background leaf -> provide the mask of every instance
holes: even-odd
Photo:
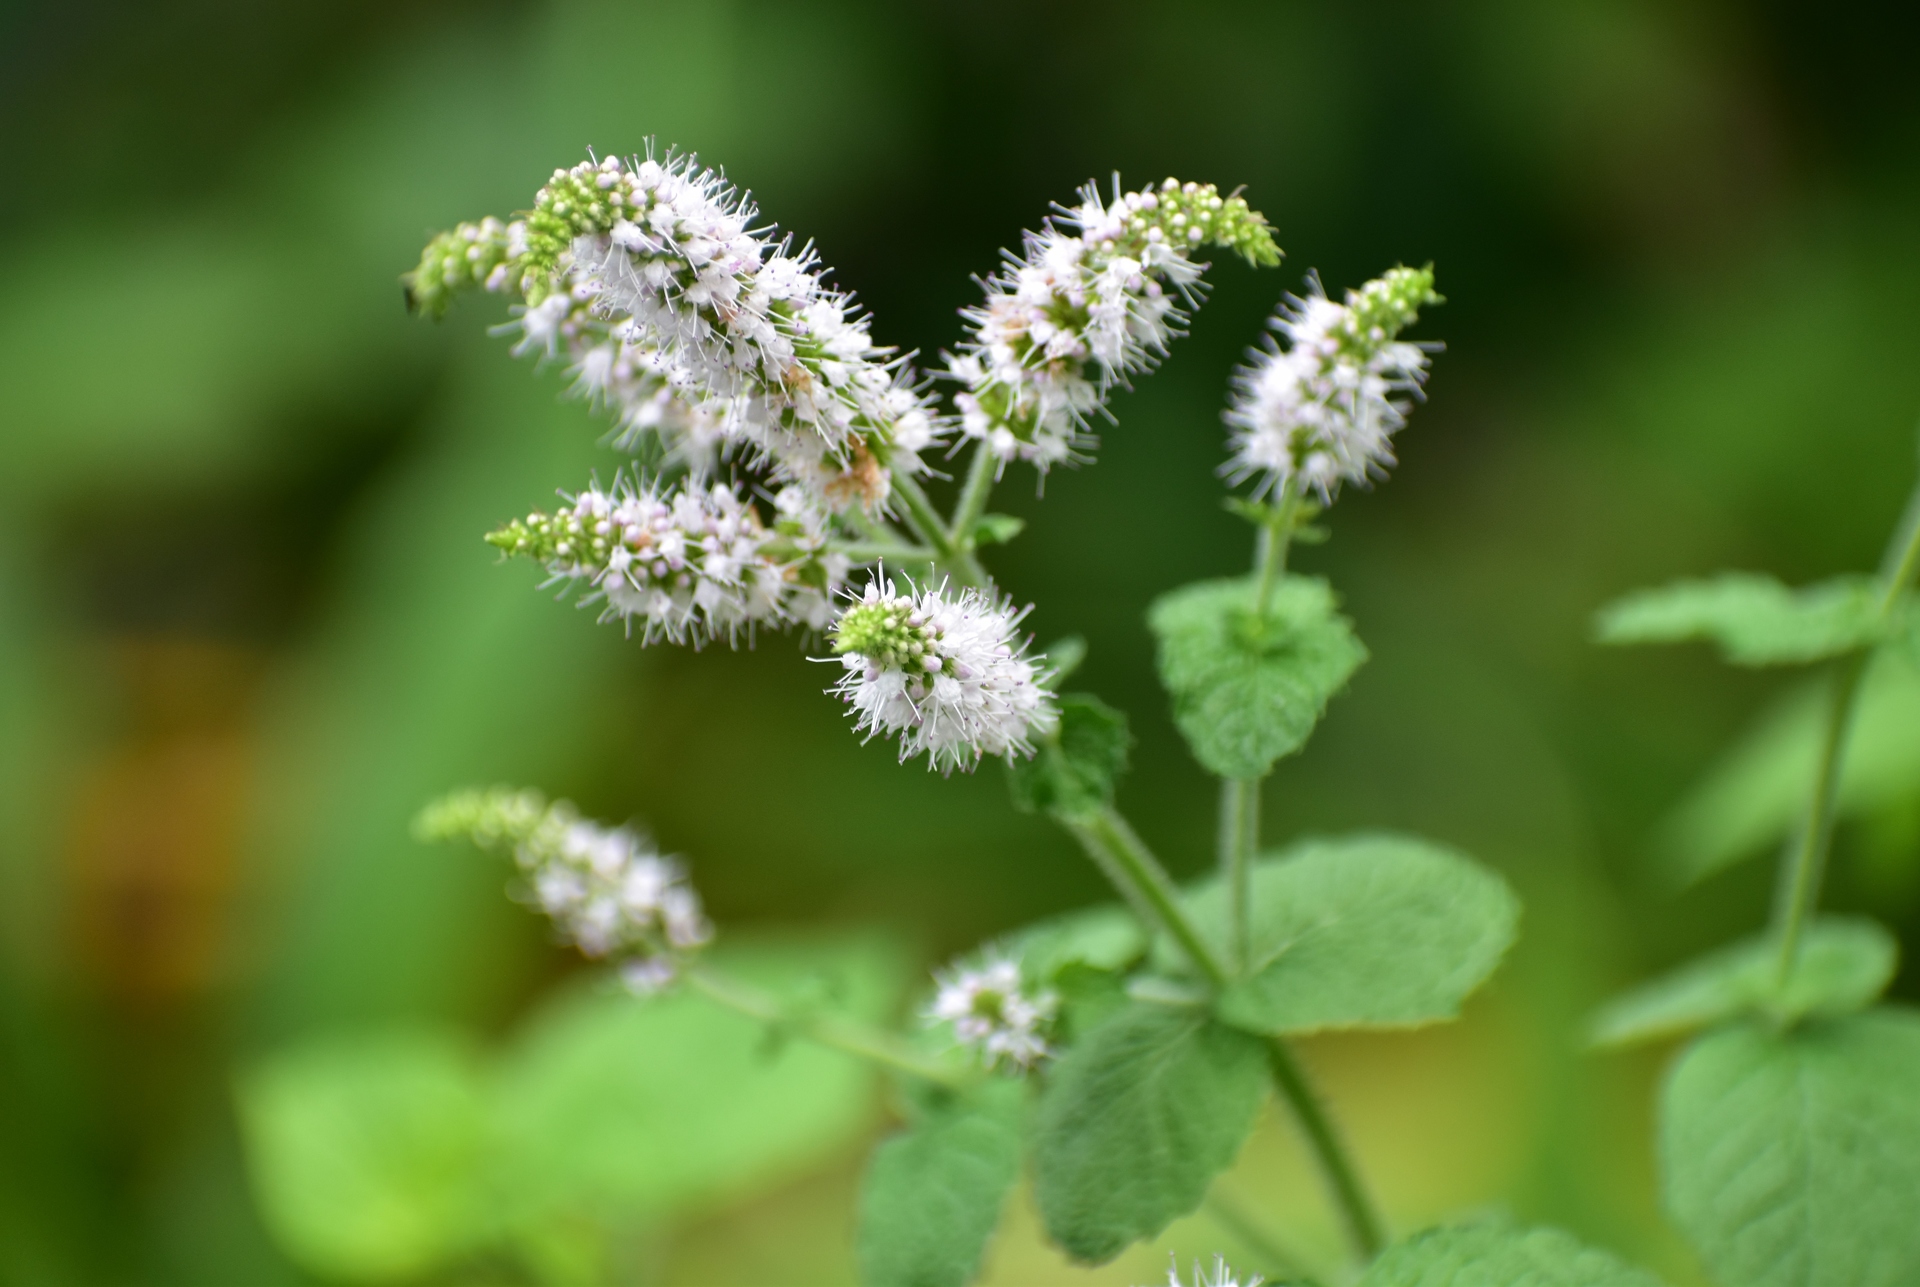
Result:
[[[863,1287],[961,1287],[975,1276],[1008,1194],[1018,1178],[1027,1087],[1016,1079],[990,1078],[959,1094],[933,1098],[906,1130],[882,1142],[875,1151],[863,1185],[859,1223],[858,1252]]]
[[[1874,578],[1856,575],[1836,578],[1795,591],[1768,576],[1746,573],[1725,573],[1709,579],[1684,581],[1631,594],[1603,609],[1598,620],[1598,640],[1610,644],[1666,643],[1699,640],[1716,642],[1728,662],[1750,666],[1806,663],[1851,652],[1876,642],[1885,631],[1879,608],[1880,587]]]
[[[1279,581],[1264,619],[1253,616],[1254,582],[1249,578],[1200,582],[1164,595],[1152,604],[1147,619],[1157,639],[1160,676],[1173,698],[1175,721],[1199,762],[1212,773],[1233,779],[1263,776],[1275,761],[1303,746],[1332,696],[1340,691],[1367,656],[1324,580],[1290,576]]]
[[[1878,923],[1866,919],[1827,917],[1808,926],[1799,949],[1794,973],[1784,990],[1777,988],[1778,940],[1771,935],[1759,935],[1702,958],[1609,1002],[1593,1019],[1590,1038],[1596,1045],[1623,1046],[1675,1036],[1759,1010],[1790,1020],[1812,1014],[1831,1015],[1861,1009],[1873,1003],[1892,980],[1898,960],[1898,941]]]
[[[1092,813],[1111,801],[1117,779],[1125,772],[1133,740],[1124,714],[1087,694],[1066,694],[1059,699],[1060,725],[1053,736],[1038,742],[1033,757],[1006,760],[1014,803],[1023,811],[1074,817]]]
[[[1517,1228],[1495,1225],[1469,1225],[1423,1231],[1387,1249],[1360,1280],[1360,1287],[1659,1287],[1659,1280],[1647,1272],[1628,1266],[1609,1254],[1587,1246],[1567,1234],[1552,1228]]]
[[[1075,1260],[1096,1263],[1111,1259],[1132,1242],[1157,1235],[1174,1219],[1198,1208],[1214,1176],[1231,1164],[1251,1131],[1265,1085],[1265,1055],[1258,1041],[1215,1022],[1202,1010],[1133,1003],[1089,1034],[1056,1063],[1036,1111],[1032,1160],[1036,1197],[1048,1234]]]
[[[1223,994],[1218,1011],[1227,1022],[1259,1032],[1300,1033],[1336,1028],[1413,1026],[1456,1017],[1462,1001],[1490,975],[1515,937],[1520,905],[1502,877],[1453,850],[1417,838],[1365,833],[1348,838],[1306,841],[1256,864],[1252,877],[1250,974]],[[1204,932],[1224,943],[1224,897],[1216,877],[1195,887],[1187,902]]]
[[[470,1050],[450,1037],[416,1031],[368,1038],[316,1040],[262,1061],[242,1078],[239,1089],[240,1116],[262,1212],[285,1248],[313,1273],[360,1281],[388,1281],[411,1277],[469,1244],[484,1231],[477,1198],[488,1126],[484,1082]]]
[[[1665,1208],[1718,1281],[1743,1287],[1892,1287],[1920,1282],[1920,1223],[1914,1217],[1920,1167],[1920,1014],[1890,1008],[1808,1025],[1781,1034],[1753,1024],[1706,1034],[1685,1051],[1668,1078],[1661,1103],[1660,1150]]]
[[[1147,938],[1136,914],[1123,904],[1104,904],[1046,919],[1007,936],[1008,950],[1019,959],[1024,974],[1035,983],[1049,984],[1066,968],[1079,964],[1101,971],[1119,971],[1146,955]]]

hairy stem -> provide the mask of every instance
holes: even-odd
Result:
[[[1117,811],[1109,806],[1096,813],[1064,821],[1102,871],[1148,925],[1168,933],[1210,985],[1219,990],[1230,981],[1230,975],[1179,902],[1178,892],[1158,861]]]
[[[985,589],[990,579],[971,551],[959,548],[948,534],[946,526],[917,482],[902,472],[893,477],[893,490],[902,502],[909,525],[922,542],[937,552],[939,564],[955,580],[964,585]]]
[[[1252,860],[1258,844],[1261,778],[1222,779],[1218,847],[1222,882],[1226,897],[1229,965],[1236,975],[1248,971],[1251,951],[1249,926],[1251,895],[1250,888]]]
[[[1273,1036],[1266,1039],[1269,1064],[1275,1084],[1286,1101],[1319,1166],[1356,1257],[1363,1263],[1373,1260],[1385,1245],[1383,1226],[1322,1103],[1284,1038]]]
[[[999,462],[982,440],[975,446],[968,474],[957,502],[952,521],[948,529],[951,540],[963,549],[969,547],[972,529],[984,513],[995,481]]]
[[[794,1010],[774,995],[701,966],[693,966],[684,973],[689,986],[713,1002],[791,1034],[891,1070],[952,1089],[963,1088],[969,1080],[964,1074],[930,1059],[909,1046],[895,1034],[845,1017]]]

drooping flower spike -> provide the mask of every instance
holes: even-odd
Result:
[[[1238,196],[1222,197],[1215,187],[1168,179],[1158,187],[1121,195],[1117,181],[1111,205],[1092,183],[1082,190],[1080,203],[1026,236],[1021,257],[1010,255],[1001,274],[985,282],[985,304],[965,312],[970,336],[948,360],[949,373],[965,387],[956,397],[966,436],[982,440],[1001,461],[1022,459],[1043,470],[1074,457],[1091,444],[1086,425],[1115,385],[1152,367],[1181,329],[1199,294],[1204,265],[1190,255],[1208,244],[1230,249],[1257,266],[1278,264],[1281,255],[1265,219]]]
[[[591,958],[615,960],[628,987],[637,993],[649,994],[672,982],[684,961],[710,941],[713,931],[678,860],[658,854],[647,840],[626,828],[611,828],[580,818],[566,801],[548,802],[535,792],[497,788],[455,792],[428,806],[416,820],[415,831],[425,841],[463,837],[489,849],[510,849],[527,882],[525,896],[551,918],[563,939]]]
[[[901,761],[926,753],[930,768],[971,770],[983,756],[1031,755],[1033,738],[1050,732],[1059,716],[1042,671],[1026,654],[1015,632],[1026,612],[972,588],[953,593],[944,585],[901,592],[879,573],[840,615],[832,630],[833,647],[845,669],[834,691],[852,706],[858,729],[867,735],[899,736]]]
[[[1009,1065],[1024,1072],[1053,1053],[1046,1035],[1060,1004],[1056,993],[1026,986],[1017,962],[1004,957],[992,957],[975,967],[955,969],[939,976],[936,996],[925,1012],[927,1022],[949,1024],[958,1043],[973,1050],[988,1068]]]
[[[1428,371],[1430,347],[1399,341],[1400,332],[1417,320],[1419,308],[1443,302],[1433,288],[1433,270],[1398,267],[1335,302],[1322,294],[1316,281],[1308,297],[1294,299],[1270,324],[1288,343],[1272,343],[1236,373],[1234,394],[1225,418],[1232,429],[1232,458],[1222,469],[1235,482],[1257,477],[1257,495],[1289,488],[1300,496],[1312,491],[1324,505],[1330,503],[1343,483],[1365,485],[1394,463],[1391,438],[1405,424],[1410,398],[1418,398]]]
[[[511,556],[526,556],[543,564],[554,579],[588,586],[582,603],[604,603],[603,619],[640,623],[643,643],[661,639],[698,646],[716,637],[729,639],[758,626],[823,628],[832,617],[832,598],[843,582],[848,560],[827,548],[826,519],[799,486],[788,486],[775,499],[775,519],[770,527],[736,489],[719,483],[667,491],[621,482],[609,492],[590,487],[552,515],[535,513],[490,533],[487,540]]]

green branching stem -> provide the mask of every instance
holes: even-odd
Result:
[[[1837,799],[1844,766],[1844,750],[1854,717],[1861,685],[1872,654],[1864,649],[1842,660],[1836,669],[1818,755],[1812,796],[1801,835],[1785,855],[1777,889],[1776,929],[1779,945],[1777,984],[1783,987],[1791,977],[1806,924],[1817,906],[1835,824]],[[1881,620],[1889,619],[1920,569],[1920,485],[1916,486],[1882,564]]]
[[[1117,810],[1108,805],[1095,813],[1062,819],[1100,869],[1150,928],[1164,930],[1214,989],[1224,988],[1231,976],[1180,903],[1178,892],[1165,870]]]
[[[953,518],[948,530],[951,541],[960,548],[970,548],[972,531],[984,514],[996,477],[999,462],[983,440],[975,445],[968,473],[955,507]]]
[[[882,561],[892,563],[934,563],[940,557],[934,549],[905,542],[876,540],[870,541],[839,542],[832,545],[833,550],[845,556],[855,563]]]
[[[948,528],[916,481],[903,473],[895,473],[892,484],[894,494],[900,498],[908,524],[920,541],[937,552],[939,565],[956,581],[963,585],[985,589],[990,579],[971,551],[960,547],[949,535]]]
[[[1226,895],[1229,963],[1236,976],[1248,971],[1251,952],[1250,937],[1251,868],[1258,843],[1261,779],[1222,779],[1218,846],[1223,888]]]
[[[1317,1161],[1326,1184],[1333,1197],[1349,1242],[1362,1264],[1375,1259],[1386,1243],[1384,1228],[1325,1109],[1285,1040],[1275,1035],[1266,1039],[1268,1058],[1274,1082],[1286,1100]]]
[[[892,1033],[845,1017],[795,1009],[776,996],[697,964],[685,970],[684,979],[690,988],[715,1003],[766,1024],[784,1034],[799,1037],[887,1069],[950,1089],[963,1089],[971,1080],[963,1073],[926,1057]]]

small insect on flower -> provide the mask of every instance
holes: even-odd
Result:
[[[1040,667],[1027,657],[1015,631],[1025,613],[972,588],[953,594],[943,585],[901,595],[892,581],[876,576],[858,599],[840,614],[831,634],[846,673],[832,690],[852,706],[858,728],[867,735],[899,735],[901,761],[926,752],[932,768],[971,770],[983,756],[1031,755],[1033,737],[1049,733],[1059,717]]]
[[[1292,302],[1270,325],[1288,340],[1286,348],[1273,344],[1236,373],[1234,398],[1224,418],[1232,428],[1232,458],[1222,469],[1235,483],[1258,475],[1257,494],[1289,489],[1299,496],[1311,491],[1330,504],[1343,481],[1363,486],[1394,463],[1390,436],[1405,425],[1409,398],[1418,398],[1430,364],[1427,347],[1397,340],[1398,333],[1417,319],[1419,307],[1439,303],[1431,269],[1396,268],[1335,303],[1318,290]]]
[[[1052,1053],[1044,1036],[1058,1009],[1058,998],[1052,991],[1031,989],[1025,984],[1016,961],[996,956],[973,968],[956,969],[938,977],[939,990],[924,1015],[930,1023],[950,1023],[959,1042],[979,1053],[988,1068],[1008,1062],[1024,1072]]]
[[[1207,1273],[1197,1261],[1193,1267],[1194,1274],[1191,1287],[1260,1287],[1265,1280],[1257,1274],[1242,1281],[1229,1267],[1222,1256],[1216,1254],[1212,1274]],[[1168,1287],[1188,1287],[1179,1276],[1177,1257],[1172,1259],[1172,1265],[1169,1272]]]

